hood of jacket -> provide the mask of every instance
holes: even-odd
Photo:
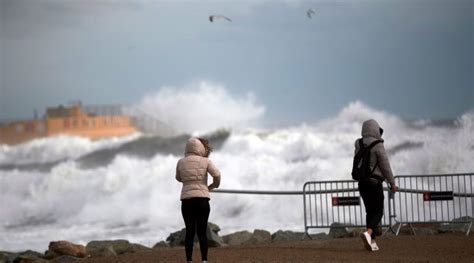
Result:
[[[185,152],[185,156],[192,155],[198,155],[204,157],[205,157],[205,148],[204,146],[199,139],[193,137],[193,138],[188,139],[186,146]]]
[[[373,119],[371,119],[363,122],[361,135],[365,138],[370,137],[376,139],[381,139],[380,128],[378,122]]]

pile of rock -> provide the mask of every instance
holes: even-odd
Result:
[[[452,220],[448,223],[431,222],[408,224],[410,223],[397,223],[391,226],[391,229],[383,229],[379,226],[375,234],[380,235],[384,233],[390,234],[394,234],[398,232],[398,235],[433,235],[447,233],[472,233],[471,229],[474,221],[474,218],[467,216],[457,218]],[[338,223],[332,223],[328,236],[330,238],[358,237],[366,228],[361,228],[347,227]]]
[[[160,242],[154,246],[155,247],[153,248],[166,246],[167,243],[170,246],[184,246],[185,244],[185,238],[186,232],[185,228],[184,228],[179,231],[170,234],[166,240],[166,242]],[[224,242],[220,236],[219,237],[218,232],[221,230],[219,226],[213,223],[208,222],[207,234],[209,248],[210,247],[218,247],[222,246]],[[198,242],[197,236],[196,235],[194,242]]]
[[[21,253],[3,252],[0,251],[0,263],[44,263],[54,259],[54,262],[67,262],[87,257],[106,257],[129,253],[133,253],[169,247],[184,246],[186,231],[184,228],[179,231],[170,234],[166,240],[158,242],[151,248],[139,244],[131,243],[126,240],[115,240],[91,241],[85,246],[65,241],[56,241],[50,242],[48,249],[44,254],[29,250]],[[220,226],[209,222],[207,232],[208,243],[209,247],[235,246],[242,245],[251,245],[286,242],[302,240],[304,236],[304,232],[296,232],[280,230],[272,234],[265,230],[256,229],[252,232],[246,231],[241,231],[219,237]],[[426,224],[419,224],[415,226],[407,225],[400,226],[400,234],[413,234],[413,230],[418,234],[434,234],[450,232],[466,232],[472,226],[469,222],[474,222],[474,219],[470,217],[462,217],[454,220],[449,224],[430,223]],[[364,228],[356,228],[334,223],[331,226],[328,234],[322,233],[311,235],[311,239],[316,239],[320,240],[327,239],[349,237],[355,237],[364,231]],[[198,240],[196,236],[195,240],[196,246],[199,246]],[[397,224],[392,229],[398,229]],[[382,233],[380,229],[376,232]]]
[[[272,234],[269,231],[257,229],[252,232],[246,231],[241,231],[220,237],[218,233],[220,231],[220,227],[213,223],[209,223],[207,231],[208,245],[210,247],[232,246],[239,245],[251,245],[275,242],[296,241],[302,239],[304,233],[300,232],[284,231],[280,230]],[[185,242],[186,229],[184,228],[176,232],[170,234],[166,240],[158,243],[153,248],[160,247],[169,246],[173,247],[178,246],[184,246]],[[196,235],[194,242],[198,245],[198,240]]]
[[[9,262],[20,263],[40,263],[49,262],[48,260],[54,260],[54,262],[68,262],[70,261],[88,257],[95,257],[114,256],[127,253],[134,253],[139,251],[150,250],[152,249],[141,245],[132,243],[126,240],[108,240],[104,241],[91,241],[85,246],[72,243],[68,241],[53,241],[49,243],[48,250],[43,254],[32,251],[27,251],[19,253],[4,252],[0,252],[0,262],[11,263]]]

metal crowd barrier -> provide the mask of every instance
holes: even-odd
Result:
[[[343,181],[318,181],[306,182],[303,187],[304,216],[305,232],[305,236],[310,238],[309,229],[330,228],[334,223],[338,223],[336,227],[365,227],[366,218],[365,209],[362,199],[359,195],[358,186],[358,182],[351,180]],[[381,224],[382,227],[391,227],[391,218],[389,212],[391,209],[391,204],[388,191],[384,191],[384,215]]]
[[[464,174],[428,175],[411,175],[395,176],[396,183],[400,190],[396,194],[391,193],[389,189],[385,188],[384,195],[384,215],[380,226],[385,227],[398,235],[402,225],[409,225],[415,235],[416,233],[413,224],[442,224],[446,223],[453,224],[466,224],[466,235],[469,235],[472,225],[474,206],[474,173]],[[305,236],[310,237],[308,230],[320,228],[330,228],[334,223],[338,223],[337,227],[365,227],[365,208],[359,195],[357,182],[350,180],[345,181],[320,181],[306,182],[303,187],[304,217]],[[397,230],[393,229],[393,225],[398,225]]]
[[[474,174],[468,173],[466,174],[426,175],[410,175],[396,176],[395,180],[400,189],[399,193],[395,194],[394,200],[395,208],[395,221],[399,224],[395,234],[398,234],[402,225],[409,225],[414,234],[416,234],[413,224],[447,223],[466,224],[466,235],[468,235],[472,226],[472,220],[474,208],[474,190]]]
[[[427,175],[409,175],[395,176],[396,183],[400,190],[394,194],[384,187],[384,215],[382,219],[381,226],[386,228],[398,235],[402,225],[409,225],[415,235],[416,232],[412,224],[442,224],[446,223],[465,224],[466,228],[466,235],[468,235],[472,226],[474,207],[474,173],[467,173],[463,174]],[[312,229],[330,228],[334,223],[339,223],[336,227],[365,227],[365,208],[359,194],[357,182],[352,180],[345,180],[341,181],[316,181],[306,182],[303,187],[303,191],[270,191],[248,190],[235,190],[217,189],[212,192],[219,193],[271,195],[303,195],[305,236],[311,237],[308,231]],[[392,229],[394,225],[398,225],[397,230]]]

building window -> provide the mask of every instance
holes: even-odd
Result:
[[[36,127],[36,133],[44,133],[45,131],[45,125],[42,123],[38,123],[38,125]]]
[[[24,127],[23,124],[17,124],[15,128],[16,133],[22,133],[24,131]]]
[[[34,123],[30,122],[29,122],[25,124],[25,128],[26,132],[33,132],[34,130]]]

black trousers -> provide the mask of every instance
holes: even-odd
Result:
[[[183,199],[181,209],[186,228],[185,247],[187,261],[192,261],[193,245],[196,232],[199,240],[202,261],[207,260],[208,249],[207,236],[206,236],[208,220],[210,212],[209,198],[192,198],[190,199]]]
[[[382,183],[375,180],[368,180],[359,182],[359,191],[364,203],[366,210],[366,224],[367,228],[371,228],[373,231],[371,237],[375,240],[375,234],[377,227],[382,219],[384,206],[384,199],[383,188]]]

